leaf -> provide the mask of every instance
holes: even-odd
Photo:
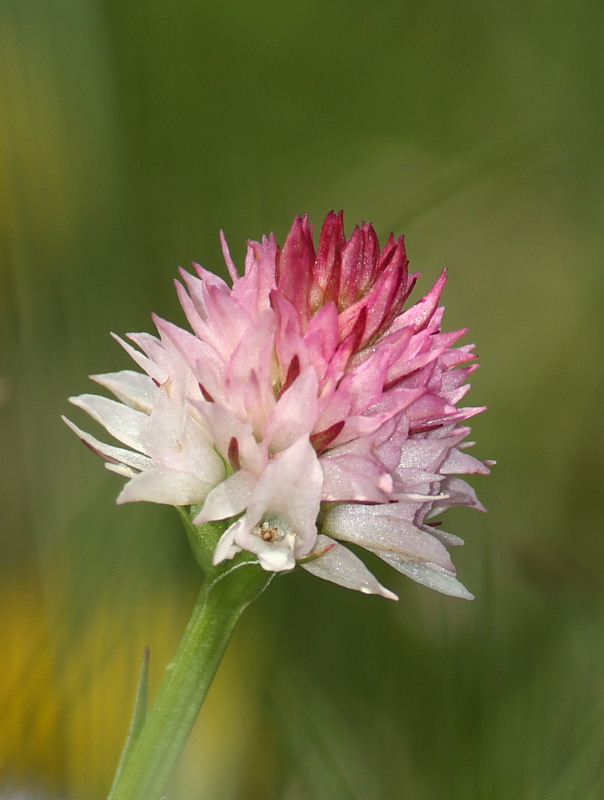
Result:
[[[121,755],[113,786],[116,785],[135,744],[143,728],[146,719],[148,707],[148,685],[149,661],[150,657],[149,648],[145,648],[144,656],[137,689],[132,719],[128,736]]]

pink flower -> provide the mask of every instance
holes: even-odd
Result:
[[[197,265],[195,277],[183,271],[177,290],[192,333],[156,317],[159,338],[140,333],[128,336],[139,348],[121,342],[145,374],[127,371],[94,378],[117,397],[117,401],[90,394],[71,399],[105,427],[125,448],[104,444],[69,423],[83,441],[105,459],[109,468],[129,478],[117,502],[141,500],[178,505],[201,505],[193,522],[229,521],[214,555],[215,564],[244,550],[254,553],[264,570],[285,571],[299,565],[318,576],[361,591],[393,597],[342,542],[360,545],[413,579],[447,594],[472,598],[457,580],[447,548],[462,541],[429,522],[455,504],[482,508],[473,490],[459,475],[488,472],[487,465],[466,453],[467,419],[483,409],[457,407],[468,389],[467,378],[476,367],[471,345],[454,347],[465,331],[441,333],[443,310],[438,303],[447,278],[444,272],[430,292],[414,306],[404,308],[418,275],[409,274],[403,239],[391,236],[382,250],[372,225],[364,224],[345,239],[342,214],[328,214],[315,251],[312,228],[305,216],[297,218],[281,250],[272,236],[248,245],[244,276],[238,274],[223,238],[223,250],[233,287]]]

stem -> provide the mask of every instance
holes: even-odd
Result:
[[[189,621],[172,661],[167,667],[164,679],[138,738],[116,778],[108,800],[160,800],[190,733],[223,655],[237,620],[245,608],[269,583],[272,575],[265,572],[255,562],[243,561],[230,566],[227,570],[214,570],[200,592]]]

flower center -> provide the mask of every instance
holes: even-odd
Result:
[[[268,521],[264,521],[261,526],[256,526],[254,531],[263,541],[271,543],[281,541],[285,538],[285,532],[277,525]]]

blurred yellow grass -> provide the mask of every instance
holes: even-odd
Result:
[[[0,587],[0,631],[2,674],[0,682],[0,782],[8,780],[15,786],[40,785],[47,791],[65,791],[72,798],[104,797],[110,785],[129,723],[138,672],[145,646],[151,645],[151,699],[170,658],[193,601],[190,590],[165,589],[148,597],[142,605],[120,607],[109,598],[90,611],[77,634],[69,633],[69,619],[57,628],[52,609],[64,608],[70,597],[61,590],[61,581],[55,581],[50,598],[41,596],[35,574],[31,573],[17,581],[5,579]],[[176,777],[180,797],[186,797],[189,785],[197,787],[195,797],[210,797],[238,777],[234,765],[241,755],[257,722],[253,687],[261,661],[258,651],[251,660],[245,656],[245,648],[236,640],[224,661]],[[117,614],[123,618],[116,624]]]

